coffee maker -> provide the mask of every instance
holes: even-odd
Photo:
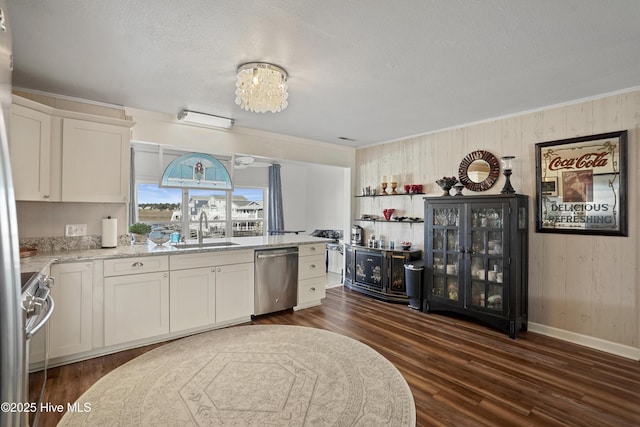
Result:
[[[351,230],[351,245],[357,245],[362,246],[364,241],[364,235],[363,228],[357,225],[354,225]]]

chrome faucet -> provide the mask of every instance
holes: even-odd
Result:
[[[203,216],[204,218],[205,226],[208,230],[208,219],[206,214],[203,209],[199,217],[199,225],[198,242],[199,244],[203,244],[203,228],[202,230]]]

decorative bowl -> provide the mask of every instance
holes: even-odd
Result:
[[[451,188],[458,182],[458,179],[454,177],[444,177],[435,181],[437,185],[439,185],[444,191],[443,196],[449,196]]]
[[[404,242],[400,242],[400,247],[401,245],[402,250],[409,250],[411,248],[412,244],[412,242],[408,241],[402,241]]]
[[[162,230],[155,230],[148,234],[148,240],[152,241],[154,244],[158,245],[162,245],[170,241],[171,235],[169,232]]]

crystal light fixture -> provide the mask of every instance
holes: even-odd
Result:
[[[500,158],[503,168],[503,174],[505,175],[506,179],[504,186],[500,194],[512,194],[516,192],[512,186],[510,181],[510,177],[512,173],[512,162],[515,156],[505,156]]]
[[[286,108],[288,104],[287,80],[288,76],[286,71],[282,67],[267,63],[256,62],[254,63],[247,63],[239,66],[237,71],[236,94],[235,103],[245,110],[255,112],[264,113],[268,111],[274,112],[279,112]]]

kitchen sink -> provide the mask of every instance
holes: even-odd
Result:
[[[203,248],[224,247],[238,245],[238,243],[230,242],[210,242],[208,243],[183,243],[175,244],[174,247],[178,249],[192,249]]]

